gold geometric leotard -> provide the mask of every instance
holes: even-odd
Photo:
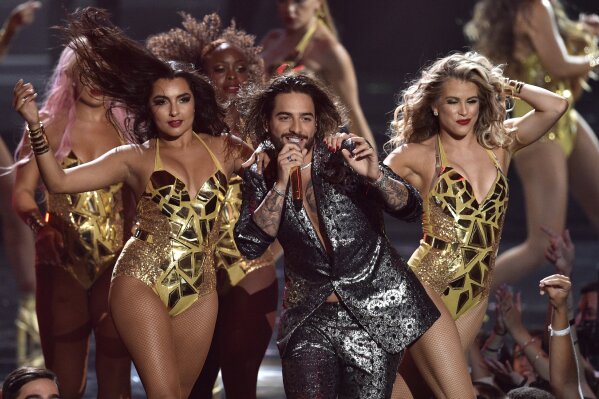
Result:
[[[269,249],[260,258],[252,260],[247,260],[239,253],[234,240],[233,231],[236,223],[239,217],[242,200],[242,187],[243,179],[237,175],[233,175],[229,180],[227,193],[221,214],[220,229],[220,233],[216,247],[215,253],[217,270],[222,270],[226,273],[227,281],[221,281],[219,276],[219,293],[235,285],[248,274],[265,266],[272,264],[275,261]]]
[[[545,71],[536,53],[531,53],[521,64],[522,73],[517,78],[527,83],[542,87],[566,98],[569,103],[569,107],[567,111],[549,131],[544,136],[540,141],[547,140],[557,142],[567,156],[573,151],[577,128],[577,124],[576,113],[573,108],[574,101],[571,81],[567,79],[555,79]],[[533,109],[527,102],[516,100],[512,111],[513,117],[522,117]]]
[[[302,72],[305,68],[302,61],[305,51],[310,43],[316,31],[319,26],[327,26],[319,17],[307,30],[294,49],[293,53],[287,56],[285,60],[273,64],[268,67],[268,72],[271,77],[278,74],[282,74],[286,71],[281,69],[281,67],[285,66],[295,72]]]
[[[137,228],[133,236],[126,244],[115,266],[113,277],[124,276],[135,277],[154,289],[169,311],[170,316],[174,316],[184,311],[200,297],[215,291],[216,285],[214,262],[214,249],[218,233],[219,214],[227,191],[227,179],[218,160],[200,137],[194,134],[207,150],[216,167],[216,171],[203,184],[195,197],[191,197],[184,182],[163,168],[159,152],[159,141],[155,141],[155,163],[154,170],[137,206]]]
[[[423,228],[424,236],[408,263],[420,280],[433,288],[441,297],[455,320],[470,308],[486,298],[490,287],[490,277],[494,265],[508,202],[508,183],[493,152],[486,150],[497,170],[496,180],[482,203],[478,204],[471,185],[459,172],[447,165],[446,157],[439,136],[437,158],[438,177],[423,204]]]
[[[61,266],[71,274],[85,289],[89,289],[104,271],[113,266],[123,245],[124,218],[121,183],[103,189],[75,194],[47,194],[48,204],[48,224],[57,229],[62,235],[64,246]],[[62,160],[62,167],[66,169],[82,164],[72,151]]]

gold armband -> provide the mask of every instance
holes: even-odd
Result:
[[[38,128],[32,130],[28,125],[27,129],[31,147],[34,154],[39,156],[49,151],[49,145],[43,124],[40,122]]]
[[[504,95],[509,97],[518,98],[522,88],[524,84],[524,82],[513,80],[506,78],[504,79],[502,90]]]

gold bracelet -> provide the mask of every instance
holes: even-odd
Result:
[[[502,88],[503,94],[509,97],[518,98],[520,98],[518,96],[521,92],[523,85],[524,87],[524,82],[513,80],[506,78],[505,77],[502,83]]]
[[[30,143],[33,153],[38,156],[43,154],[49,151],[49,145],[43,124],[40,121],[38,129],[30,130],[29,125],[27,128]]]
[[[31,126],[32,125],[27,124],[27,130],[30,132],[35,133],[42,130],[43,128],[43,124],[40,120],[39,122],[34,123],[38,125],[39,125],[36,129],[32,129]]]

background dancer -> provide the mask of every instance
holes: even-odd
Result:
[[[568,195],[569,190],[599,233],[599,212],[595,204],[599,202],[599,179],[588,179],[599,167],[599,142],[596,135],[583,117],[573,108],[574,103],[581,94],[587,77],[599,63],[599,51],[596,44],[599,33],[599,25],[596,16],[583,16],[580,21],[573,21],[569,19],[559,1],[521,0],[484,1],[477,3],[473,20],[468,25],[466,31],[474,42],[474,47],[497,63],[507,63],[507,71],[510,76],[528,83],[543,87],[567,98],[570,104],[568,111],[540,140],[519,152],[514,161],[524,192],[526,212],[527,237],[525,241],[502,254],[497,260],[496,283],[516,281],[544,263],[545,237],[541,227],[549,228],[553,231],[565,230]],[[524,102],[516,100],[513,111],[514,118],[523,116],[532,109]]]
[[[108,185],[98,190],[70,194],[46,193],[47,214],[42,216],[36,202],[36,191],[39,185],[39,172],[26,134],[17,150],[18,165],[13,197],[14,209],[36,235],[36,251],[37,309],[42,347],[46,367],[56,373],[61,382],[61,393],[64,398],[81,398],[85,392],[90,338],[93,331],[96,345],[96,370],[99,398],[130,397],[130,358],[116,330],[109,310],[108,299],[112,270],[130,230],[131,220],[126,223],[126,214],[131,214],[132,204],[121,184]],[[38,117],[33,87],[21,81],[18,85],[29,106],[34,106],[33,117],[45,125],[50,147],[63,168],[69,168],[92,161],[109,150],[121,144],[118,132],[106,118],[107,103],[101,91],[90,88],[81,82],[81,71],[74,52],[67,44],[56,66]],[[22,109],[28,106],[16,104]]]
[[[43,359],[40,348],[39,328],[35,311],[35,296],[34,237],[29,228],[22,222],[12,206],[12,194],[15,176],[14,169],[7,173],[0,173],[0,216],[5,252],[13,269],[19,290],[19,306],[15,320],[16,330],[16,364],[21,365],[30,365],[39,366],[43,364]],[[26,1],[14,8],[0,30],[0,61],[6,55],[17,32],[34,21],[35,14],[42,4],[37,1]],[[13,163],[13,158],[3,139],[0,137],[0,168],[9,168]]]
[[[365,138],[371,143],[375,144],[375,140],[366,120],[359,102],[358,87],[355,71],[350,55],[338,39],[336,29],[329,8],[327,0],[284,0],[276,2],[279,16],[284,25],[282,29],[272,30],[266,34],[261,43],[263,49],[262,56],[265,63],[265,69],[273,76],[281,66],[286,64],[298,72],[305,70],[312,73],[329,85],[331,90],[338,96],[349,111],[350,129],[353,133]]]

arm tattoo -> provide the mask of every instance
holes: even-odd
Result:
[[[257,208],[253,215],[254,222],[265,232],[272,237],[276,237],[278,232],[285,198],[282,196],[276,193],[271,189],[267,194],[261,205]]]
[[[308,205],[309,209],[309,211],[315,214],[317,214],[317,208],[314,190],[313,184],[311,178],[307,185],[305,193],[306,201]]]
[[[404,183],[396,180],[388,176],[381,170],[382,176],[377,180],[371,184],[376,187],[390,210],[398,210],[404,207],[407,203],[409,193]]]

